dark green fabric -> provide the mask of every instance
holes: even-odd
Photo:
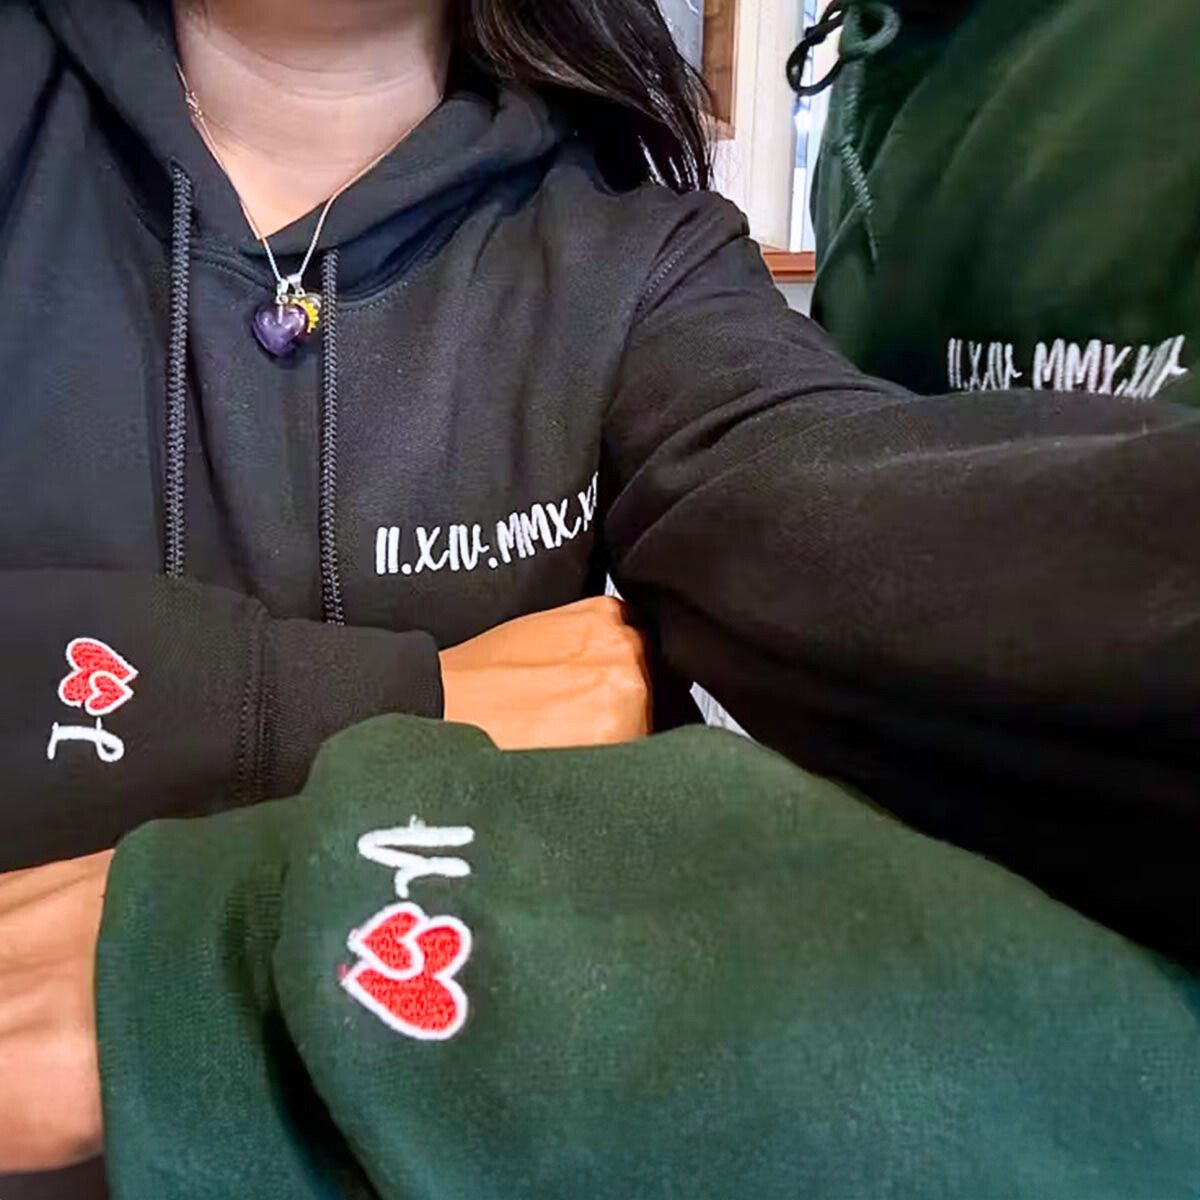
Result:
[[[475,731],[389,717],[349,731],[323,751],[302,798],[196,822],[152,824],[124,842],[113,866],[98,958],[98,1010],[110,1176],[116,1200],[242,1200],[377,1195],[400,1200],[865,1200],[1185,1200],[1200,1182],[1200,991],[1195,980],[989,863],[916,834],[842,791],[733,736],[695,729],[616,749],[503,755]],[[449,1042],[419,1042],[391,1030],[338,986],[349,931],[395,900],[391,872],[357,853],[360,835],[416,818],[432,826],[472,826],[469,878],[418,880],[411,895],[430,914],[453,914],[473,931],[475,949],[459,976],[472,1005],[467,1025]]]
[[[846,70],[835,89],[814,202],[820,260],[813,312],[860,367],[923,392],[1036,387],[1098,391],[1126,388],[1148,396],[1161,387],[1172,399],[1200,403],[1200,162],[1200,6],[1193,0],[975,0],[958,22],[937,22],[907,10],[900,38],[862,66],[861,92],[854,96],[855,72]],[[873,265],[866,229],[843,161],[831,148],[848,123],[867,177],[878,257]]]

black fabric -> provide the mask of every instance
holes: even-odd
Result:
[[[720,249],[697,230],[628,345],[625,379],[610,413],[609,467],[620,488],[607,517],[620,585],[635,603],[655,612],[667,662],[697,678],[757,737],[813,768],[849,780],[920,827],[990,854],[1103,919],[1190,956],[1200,953],[1200,904],[1192,862],[1199,832],[1195,724],[1200,648],[1200,547],[1194,516],[1200,495],[1200,413],[1102,396],[1023,393],[920,398],[855,373],[818,329],[761,296],[762,263],[731,228]]]
[[[164,498],[166,502],[164,573],[173,578],[183,577],[186,565],[187,346],[188,342],[190,263],[193,211],[193,187],[182,168],[172,166],[173,208],[171,243],[171,322],[167,372]],[[337,344],[338,252],[332,249],[323,256],[321,269],[322,331],[322,384],[319,525],[322,613],[328,623],[345,625],[345,616],[341,593],[336,530],[338,365]]]
[[[22,632],[19,648],[11,631],[5,640],[6,695],[0,741],[6,774],[0,871],[84,854],[157,815],[198,814],[289,793],[302,786],[313,755],[325,738],[365,717],[412,708],[440,717],[442,702],[433,641],[420,632],[401,636],[378,630],[341,628],[303,620],[272,621],[259,603],[231,591],[159,577],[100,571],[7,572],[2,580],[5,627]],[[71,738],[70,730],[95,729],[97,719],[60,701],[55,688],[70,672],[63,648],[80,635],[114,647],[138,673],[131,682],[132,695],[116,712],[99,718],[107,747],[121,758],[104,762],[95,743]],[[424,692],[413,689],[413,680],[428,681]]]
[[[68,1171],[45,1174],[0,1177],[5,1200],[108,1200],[109,1194],[106,1183],[104,1163],[100,1160]]]
[[[1163,402],[1038,394],[922,398],[854,370],[815,325],[785,308],[737,211],[716,196],[611,188],[551,102],[531,91],[463,84],[396,152],[334,205],[322,248],[338,251],[335,504],[319,336],[291,363],[267,359],[246,326],[274,284],[230,186],[190,125],[161,12],[127,0],[13,0],[0,6],[0,380],[0,627],[12,682],[0,697],[0,730],[18,781],[0,811],[0,842],[10,865],[101,847],[151,816],[294,789],[310,741],[369,708],[426,711],[440,700],[434,652],[518,616],[598,593],[611,567],[677,676],[705,684],[751,732],[804,764],[847,780],[926,827],[993,854],[1100,917],[1183,955],[1199,944],[1195,874],[1180,847],[1195,845],[1200,797],[1200,537],[1200,416]],[[222,601],[175,608],[162,602],[164,429],[169,337],[172,162],[192,180],[195,218],[190,253],[186,472],[187,572],[202,597],[222,588]],[[128,744],[121,763],[104,764],[81,742],[46,760],[50,723],[77,717],[55,697],[71,637],[102,638],[139,669],[132,700],[103,720]],[[322,525],[336,557],[346,628],[314,632],[254,726],[242,722],[251,626],[322,618]],[[290,270],[313,235],[315,213],[272,239]],[[260,787],[248,786],[237,764],[267,761]]]

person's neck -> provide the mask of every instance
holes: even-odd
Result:
[[[449,46],[445,0],[175,0],[181,65],[227,174],[264,236],[277,231],[313,209],[410,131],[436,106],[444,88]]]

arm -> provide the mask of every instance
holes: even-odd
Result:
[[[619,584],[655,626],[671,666],[711,690],[754,735],[812,768],[845,778],[923,827],[997,857],[1098,915],[1182,951],[1198,949],[1195,873],[1185,848],[1196,844],[1200,803],[1200,534],[1200,415],[1170,404],[1042,393],[919,397],[855,371],[814,324],[785,309],[733,210],[703,200],[666,245],[630,340],[605,442],[611,503],[606,527]]]
[[[599,598],[506,623],[440,655],[430,635],[272,619],[260,603],[232,591],[148,575],[91,571],[0,572],[0,636],[7,676],[0,697],[0,736],[10,797],[0,824],[0,872],[111,846],[126,831],[152,818],[208,812],[290,794],[303,785],[313,754],[324,739],[368,717],[387,712],[442,717],[452,720],[481,725],[505,748],[550,747],[629,740],[648,732],[649,689],[642,640],[617,602]]]
[[[623,748],[500,755],[474,729],[386,718],[341,735],[320,754],[302,798],[196,821],[153,823],[118,848],[99,915],[108,857],[0,878],[0,1168],[54,1166],[100,1146],[100,1101],[113,1198],[448,1197],[793,1198],[799,1181],[850,1180],[836,1196],[961,1196],[963,1180],[993,1181],[970,1195],[1011,1196],[1016,1162],[1024,1194],[1078,1200],[1104,1195],[1192,1196],[1199,1173],[1200,1035],[1188,994],[1195,981],[991,864],[920,835],[739,738],[691,729]],[[88,1015],[97,924],[95,1025]],[[929,1154],[931,1127],[945,1153]]]
[[[441,716],[441,678],[436,648],[430,636],[271,618],[259,602],[223,589],[125,572],[56,571],[0,572],[0,626],[6,679],[0,698],[0,743],[6,770],[5,836],[0,840],[0,871],[111,846],[121,834],[152,817],[196,813],[294,793],[302,784],[315,751],[325,738],[367,717],[391,711]]]

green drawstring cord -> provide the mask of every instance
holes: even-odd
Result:
[[[902,19],[887,0],[835,0],[819,23],[809,29],[789,60],[787,68],[789,83],[798,96],[814,95],[826,89],[842,74],[846,76],[841,93],[842,106],[835,123],[826,133],[826,144],[841,162],[854,197],[854,205],[846,220],[860,219],[866,236],[872,265],[878,261],[879,243],[874,221],[874,201],[858,149],[860,104],[868,61],[891,45],[900,32]],[[803,76],[809,54],[840,27],[841,33],[838,63],[830,73],[816,84],[804,85]]]

